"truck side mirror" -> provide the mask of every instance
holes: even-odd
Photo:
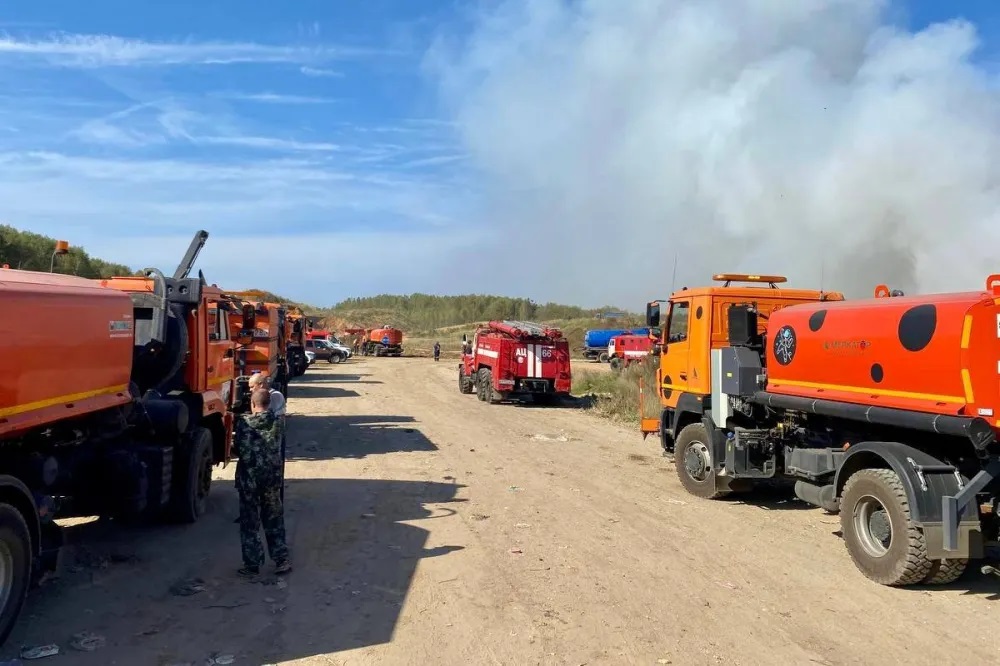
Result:
[[[657,303],[647,303],[646,310],[646,322],[648,327],[658,327],[660,323],[660,305]]]
[[[468,342],[468,338],[467,334],[463,334],[462,337],[462,341],[463,343],[467,343]]]

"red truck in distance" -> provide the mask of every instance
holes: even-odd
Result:
[[[620,335],[612,338],[608,352],[612,369],[619,370],[626,368],[634,363],[641,363],[650,355],[654,346],[654,339],[648,335]]]
[[[463,335],[464,350],[459,370],[459,390],[465,394],[476,393],[479,400],[490,403],[500,402],[508,399],[529,397],[540,404],[552,404],[569,394],[572,382],[569,343],[560,330],[531,322],[511,321],[492,321],[477,329],[471,342]]]

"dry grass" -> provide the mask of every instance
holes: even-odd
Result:
[[[655,390],[656,382],[655,365],[651,363],[634,364],[622,372],[595,370],[582,370],[574,373],[573,391],[575,395],[592,395],[595,399],[593,410],[600,415],[616,421],[632,424],[638,424],[640,420],[640,377],[645,388],[642,394],[642,416],[653,417],[659,414],[660,408],[658,397]]]

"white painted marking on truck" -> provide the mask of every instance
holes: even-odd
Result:
[[[493,350],[487,349],[483,347],[478,347],[477,351],[480,355],[495,359],[499,356],[498,352]]]
[[[543,356],[545,356],[547,349],[539,345],[535,345],[536,351],[536,377],[540,378],[544,377],[542,360]]]
[[[996,317],[997,321],[997,336],[999,340],[1000,338],[1000,313],[998,313]]]
[[[526,345],[527,359],[527,378],[535,378],[535,356],[534,345],[529,344]]]

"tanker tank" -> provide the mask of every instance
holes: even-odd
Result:
[[[995,416],[994,410],[1000,407],[998,373],[998,308],[992,295],[984,291],[802,304],[772,312],[767,326],[767,393],[932,413],[971,416]]]
[[[133,354],[133,304],[128,294],[100,286],[93,281],[73,276],[6,269],[0,269],[0,307],[5,315],[0,320],[0,333],[4,346],[0,359],[0,374],[4,379],[0,387],[0,438],[14,436],[28,429],[80,415],[130,403],[129,385]]]

